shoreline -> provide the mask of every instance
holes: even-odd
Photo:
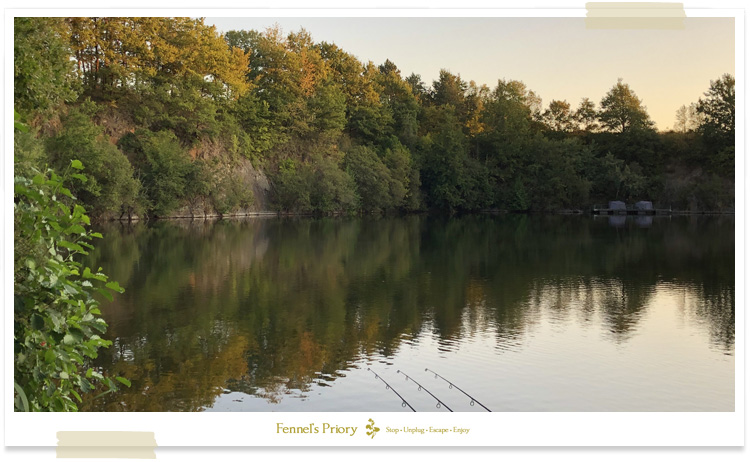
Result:
[[[447,212],[425,211],[396,214],[384,213],[360,213],[350,214],[343,212],[318,213],[312,212],[288,212],[266,211],[226,214],[189,215],[171,216],[156,216],[144,218],[139,217],[117,218],[96,221],[109,222],[119,222],[178,221],[188,220],[193,221],[200,221],[251,218],[294,217],[320,217],[365,216],[401,216],[430,214],[439,215],[454,215]],[[623,213],[597,213],[593,211],[574,210],[544,211],[519,211],[497,210],[478,210],[480,211],[453,213],[460,215],[471,215],[475,214],[484,215],[554,215],[558,216],[565,215],[612,216],[649,216],[653,217],[690,216],[735,216],[735,211],[694,211],[676,210],[663,213],[645,213],[641,212]]]

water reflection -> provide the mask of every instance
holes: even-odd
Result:
[[[101,267],[128,290],[103,310],[114,346],[100,356],[99,365],[108,371],[131,378],[132,389],[85,403],[84,410],[193,411],[209,408],[231,396],[230,410],[253,404],[252,410],[305,410],[328,395],[341,401],[329,410],[386,410],[362,399],[362,388],[346,396],[346,383],[354,384],[366,361],[384,361],[379,367],[408,364],[417,357],[455,363],[455,373],[477,382],[477,387],[491,394],[490,371],[504,355],[518,355],[541,370],[567,367],[565,362],[582,359],[554,353],[579,345],[584,355],[594,362],[598,345],[619,345],[626,350],[636,335],[656,329],[679,343],[682,328],[662,319],[662,307],[679,306],[683,324],[703,336],[702,360],[734,353],[734,223],[730,218],[651,218],[647,226],[631,217],[623,224],[587,217],[472,216],[447,218],[413,216],[401,218],[326,219],[257,219],[211,222],[164,222],[111,226],[88,263]],[[539,347],[540,339],[566,338],[563,346]],[[591,334],[597,343],[578,342],[575,338]],[[517,410],[532,410],[515,401]],[[614,363],[624,359],[613,356],[605,360]],[[675,373],[673,386],[683,380]],[[569,410],[579,410],[571,400]]]
[[[614,227],[624,227],[627,223],[627,216],[621,215],[614,215],[608,217],[609,226]]]
[[[636,225],[641,228],[647,228],[652,226],[654,217],[652,216],[636,216],[635,219]]]

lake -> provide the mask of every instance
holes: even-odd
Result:
[[[100,353],[96,366],[132,380],[132,388],[84,402],[83,411],[383,411],[485,412],[483,405],[495,412],[530,411],[734,411],[735,329],[734,217],[612,217],[509,215],[417,216],[388,218],[255,218],[214,221],[167,221],[99,226],[105,236],[85,264],[102,268],[127,291],[101,307],[113,345]]]

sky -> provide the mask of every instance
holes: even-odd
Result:
[[[219,31],[246,29],[263,30],[277,23],[286,33],[305,28],[312,36],[314,41],[334,43],[360,60],[381,64],[388,58],[397,65],[403,77],[416,72],[427,85],[437,78],[441,69],[446,69],[466,80],[495,87],[499,78],[520,80],[541,97],[545,108],[551,100],[567,100],[574,109],[585,96],[598,103],[620,77],[640,97],[660,131],[673,128],[677,108],[697,101],[715,80],[725,73],[735,74],[734,18],[686,18],[684,30],[616,30],[586,29],[584,18],[251,18],[208,18],[204,22],[216,25]]]

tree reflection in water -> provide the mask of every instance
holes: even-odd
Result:
[[[598,325],[607,335],[602,341],[627,344],[653,298],[668,293],[684,294],[686,316],[707,327],[711,347],[734,354],[734,222],[732,218],[658,217],[645,226],[643,220],[628,220],[613,226],[606,220],[583,217],[509,215],[492,216],[319,219],[251,219],[235,221],[181,221],[109,226],[87,265],[101,267],[127,291],[103,309],[114,345],[96,360],[99,367],[132,380],[132,389],[84,403],[83,410],[196,411],[210,407],[218,395],[233,390],[277,403],[291,391],[303,394],[341,379],[357,360],[375,355],[392,358],[404,344],[415,345],[426,336],[436,339],[440,351],[460,353],[465,342],[486,332],[493,336],[499,349],[520,349],[528,334],[542,321],[552,323],[573,319],[582,327]]]

